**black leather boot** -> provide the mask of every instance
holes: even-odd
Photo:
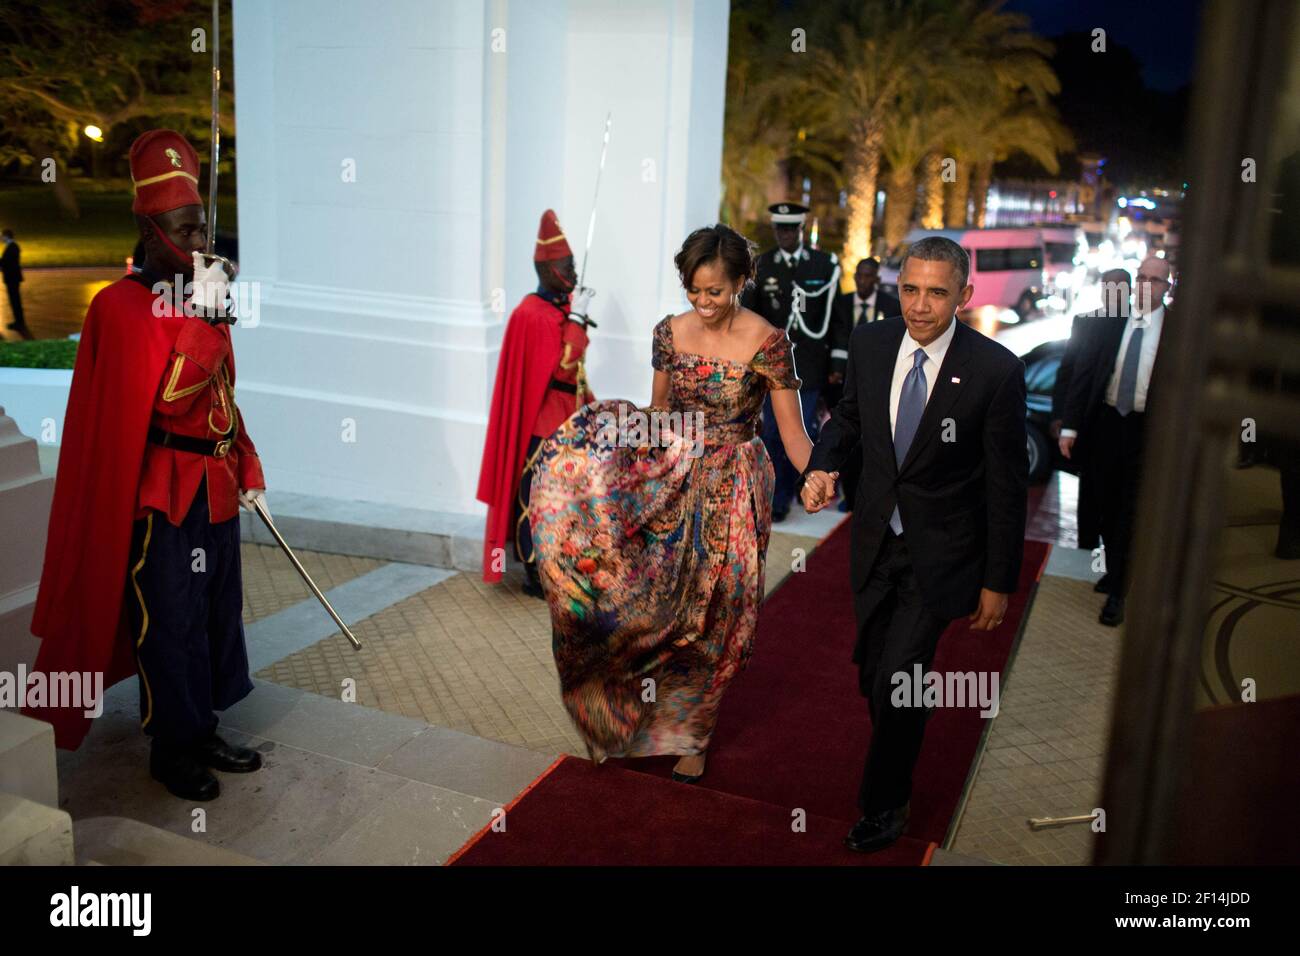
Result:
[[[539,573],[534,562],[528,562],[524,564],[525,576],[525,581],[522,588],[523,592],[530,596],[538,598],[545,599],[545,594],[540,581]]]
[[[230,744],[214,733],[211,738],[194,746],[192,751],[194,759],[204,766],[227,772],[244,773],[256,771],[262,766],[261,755],[258,751]]]
[[[215,799],[220,795],[219,782],[200,761],[196,759],[188,748],[154,738],[151,746],[150,767],[151,776],[163,784],[170,793],[183,799],[203,802]]]

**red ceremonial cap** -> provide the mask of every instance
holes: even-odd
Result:
[[[199,161],[194,149],[180,133],[163,128],[142,133],[133,143],[128,156],[135,195],[132,208],[135,213],[150,216],[170,211],[185,206],[202,203],[198,190]]]
[[[573,254],[561,229],[556,216],[553,210],[547,209],[542,216],[535,248],[534,262],[548,261],[571,257]]]

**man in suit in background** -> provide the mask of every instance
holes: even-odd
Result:
[[[1012,352],[959,322],[954,315],[972,297],[967,253],[950,239],[930,236],[912,244],[903,262],[899,285],[902,316],[858,326],[851,336],[843,396],[820,435],[803,478],[802,500],[809,512],[820,510],[832,498],[836,473],[852,454],[860,457],[862,470],[853,514],[850,571],[854,593],[860,690],[868,700],[873,734],[859,794],[862,817],[845,838],[848,848],[867,853],[895,842],[907,824],[914,766],[919,756],[928,710],[891,700],[896,674],[911,680],[914,666],[929,670],[940,636],[952,620],[968,614],[974,631],[1000,627],[1019,579],[1025,529],[1028,475],[1024,365]]]
[[[0,257],[0,274],[3,278],[13,318],[8,327],[19,332],[26,340],[33,337],[25,323],[20,290],[20,284],[23,280],[21,265],[21,248],[15,240],[14,232],[6,227],[0,234],[0,241],[4,246],[4,250]]]
[[[1163,258],[1149,255],[1138,268],[1130,317],[1098,317],[1077,354],[1065,402],[1059,444],[1065,458],[1075,458],[1096,477],[1102,538],[1109,581],[1108,596],[1099,619],[1103,625],[1116,626],[1123,621],[1125,597],[1128,585],[1128,564],[1144,446],[1145,416],[1162,330],[1168,316],[1164,300],[1173,285],[1172,266]]]
[[[1093,312],[1077,315],[1072,322],[1071,335],[1059,366],[1052,396],[1052,437],[1059,441],[1066,399],[1078,354],[1089,349],[1089,339],[1097,328],[1129,317],[1132,280],[1130,273],[1124,269],[1111,269],[1101,275],[1103,305]],[[1099,547],[1101,526],[1098,492],[1099,477],[1088,461],[1076,460],[1075,464],[1079,478],[1077,513],[1078,548],[1091,551]],[[1094,586],[1096,593],[1108,593],[1110,577],[1104,575]]]
[[[800,204],[785,202],[768,207],[777,246],[757,256],[755,281],[741,294],[741,304],[757,313],[777,328],[785,329],[792,344],[796,373],[801,381],[800,398],[805,430],[814,441],[818,430],[817,402],[827,383],[830,361],[832,309],[841,273],[836,255],[804,246],[803,227],[809,208]],[[787,518],[798,474],[786,455],[769,397],[764,397],[762,438],[773,464],[775,480],[772,504],[772,520],[779,523]]]
[[[857,325],[902,315],[898,299],[879,289],[879,261],[873,257],[858,261],[855,272],[855,292],[837,295],[833,308],[830,357],[831,362],[825,399],[828,411],[833,409],[843,395],[843,379],[847,364],[849,342],[853,330]],[[857,455],[850,455],[844,467],[840,483],[843,498],[838,506],[841,512],[851,512],[860,469]]]

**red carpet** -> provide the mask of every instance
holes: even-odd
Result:
[[[710,749],[705,778],[693,787],[644,777],[668,778],[677,757],[609,761],[597,769],[572,757],[559,762],[518,799],[508,814],[506,833],[483,832],[462,849],[456,864],[876,864],[921,864],[929,844],[942,842],[959,802],[986,722],[975,708],[938,708],[930,721],[915,778],[908,837],[886,851],[863,857],[843,849],[841,839],[857,816],[856,797],[871,727],[851,659],[855,633],[848,569],[850,529],[847,519],[809,556],[806,571],[790,575],[763,605],[754,657],[727,693]],[[969,631],[964,621],[955,622],[941,640],[934,665],[936,671],[1004,671],[1051,546],[1027,540],[1020,589],[1012,598],[1003,625],[992,633]],[[807,833],[791,832],[794,812],[807,814]]]

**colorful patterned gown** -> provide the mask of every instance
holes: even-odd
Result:
[[[777,329],[747,363],[674,351],[669,316],[654,329],[653,366],[671,375],[668,408],[640,408],[621,400],[594,402],[578,410],[541,447],[531,496],[534,545],[553,623],[553,647],[564,703],[583,736],[596,750],[613,756],[692,755],[707,750],[724,690],[750,658],[764,585],[764,561],[770,533],[774,470],[756,430],[765,391],[799,388],[786,332]]]

